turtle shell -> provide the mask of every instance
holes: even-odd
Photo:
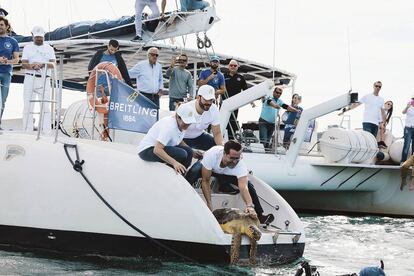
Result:
[[[216,218],[220,225],[221,224],[225,224],[231,221],[238,220],[243,220],[249,217],[249,215],[241,210],[236,208],[223,208],[221,209],[217,209],[213,211],[213,214]]]

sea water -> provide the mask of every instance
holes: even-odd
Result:
[[[0,275],[141,275],[155,274],[160,275],[282,275],[294,275],[299,263],[305,259],[315,266],[321,275],[338,275],[352,273],[358,273],[363,266],[378,266],[381,258],[384,262],[387,275],[409,276],[414,274],[414,219],[405,219],[371,216],[360,217],[338,216],[320,216],[301,214],[301,218],[306,228],[306,244],[304,257],[296,262],[288,265],[280,266],[261,266],[253,268],[244,266],[206,265],[163,261],[155,259],[121,258],[96,256],[82,257],[73,256],[67,257],[60,257],[36,253],[5,251],[0,251]]]

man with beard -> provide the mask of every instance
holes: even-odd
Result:
[[[215,96],[215,92],[213,87],[209,85],[204,85],[199,88],[196,100],[183,104],[184,105],[188,105],[195,109],[196,123],[191,125],[187,130],[184,137],[184,142],[190,147],[203,150],[207,150],[216,145],[223,145],[223,139],[220,127],[219,108],[213,103]],[[211,124],[212,136],[205,131]]]
[[[45,32],[42,27],[37,26],[32,29],[33,43],[25,46],[22,55],[22,66],[25,70],[26,68],[24,82],[24,98],[23,121],[23,131],[33,131],[33,113],[34,103],[30,100],[42,100],[43,89],[44,91],[44,101],[50,100],[50,70],[47,68],[52,68],[52,65],[45,66],[46,63],[54,63],[56,59],[54,49],[49,45],[44,43],[44,36]],[[46,133],[50,132],[51,128],[51,116],[49,103],[45,101],[43,108],[43,121],[43,125],[39,127]],[[46,73],[46,81],[44,84],[43,77]]]
[[[242,160],[242,148],[241,144],[233,140],[229,140],[224,146],[215,146],[205,152],[201,161],[197,161],[189,170],[185,178],[192,184],[199,178],[202,177],[202,190],[208,207],[212,212],[213,208],[211,198],[210,178],[213,175],[220,185],[220,189],[231,184],[238,186],[242,198],[246,206],[245,212],[253,216],[257,216],[261,224],[268,224],[274,220],[274,216],[272,214],[264,215],[258,196],[252,183],[248,179],[248,170],[245,164]]]
[[[10,26],[9,22],[5,17],[0,17],[0,83],[1,87],[0,100],[0,127],[1,125],[1,119],[4,111],[5,105],[6,100],[8,96],[12,73],[12,64],[17,64],[19,61],[19,47],[17,41],[13,38],[8,35],[8,30]]]
[[[217,56],[211,56],[210,59],[210,68],[205,70],[201,71],[198,82],[198,86],[206,85],[207,84],[211,86],[215,89],[215,96],[216,100],[217,100],[219,96],[224,94],[225,90],[225,83],[224,76],[219,70],[220,58]]]

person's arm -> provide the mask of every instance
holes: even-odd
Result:
[[[211,127],[215,143],[217,144],[215,145],[224,145],[222,133],[221,132],[220,125],[212,125]]]
[[[346,108],[344,108],[343,107],[342,112],[339,113],[338,116],[342,115],[346,112],[350,111],[350,110],[354,109],[362,104],[363,103],[359,102],[357,103],[353,103],[349,106],[351,107]]]
[[[185,174],[186,170],[186,167],[167,154],[167,153],[164,149],[165,146],[159,142],[157,140],[157,142],[154,147],[153,152],[156,155],[161,159],[167,163],[173,166],[173,167],[177,174]]]
[[[195,98],[194,91],[194,84],[193,79],[191,73],[188,74],[187,82],[188,94],[190,95],[190,99],[188,99],[189,101]]]
[[[411,103],[408,103],[404,109],[403,108],[402,114],[406,114],[408,110],[408,109],[411,105]]]
[[[88,65],[88,72],[92,71],[97,64],[98,64],[97,60],[99,55],[100,55],[99,51],[97,51],[91,59]]]
[[[220,88],[216,90],[215,93],[216,96],[220,95],[224,95],[224,94],[226,90],[224,85],[222,85],[219,87]]]
[[[138,63],[134,66],[129,70],[128,69],[128,73],[131,78],[138,78],[138,77],[140,73],[140,64]]]
[[[166,71],[166,77],[169,78],[171,77],[174,71],[173,70],[174,67],[176,62],[176,59],[173,55],[170,66],[169,67]]]
[[[29,61],[26,59],[22,59],[22,68],[32,70],[34,69],[32,64],[29,64]]]
[[[209,76],[205,76],[205,72],[207,71],[202,71],[200,74],[199,80],[197,81],[197,85],[199,86],[207,84],[207,83],[215,77],[215,74],[211,73]]]
[[[290,112],[299,112],[299,110],[291,106],[287,105],[285,106],[287,107],[282,106],[283,108]]]
[[[384,108],[381,108],[382,122],[385,123],[386,121],[386,113]]]
[[[164,86],[163,81],[163,77],[162,68],[160,64],[159,65],[159,78],[158,82],[159,86],[158,95],[160,95],[160,97],[163,93],[163,88]]]
[[[254,209],[252,199],[248,190],[248,178],[247,176],[243,176],[243,177],[238,178],[238,186],[242,197],[244,202],[245,202],[246,206],[245,212],[246,212],[252,215],[257,215]]]
[[[213,171],[206,169],[203,165],[201,174],[202,176],[202,181],[201,185],[203,194],[205,198],[206,202],[207,205],[210,210],[213,211],[211,199],[211,195],[210,180],[212,172]]]
[[[118,65],[117,66],[126,84],[127,84],[131,87],[133,87],[132,84],[125,62],[122,56],[118,51],[116,54],[115,54]]]
[[[19,62],[19,52],[13,52],[13,57],[12,59],[7,61],[6,63],[9,64],[13,64],[11,65],[18,64]]]

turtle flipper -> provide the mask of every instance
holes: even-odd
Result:
[[[237,233],[233,234],[231,249],[230,254],[231,254],[230,259],[230,264],[234,264],[238,263],[240,254],[241,238],[241,233]]]
[[[253,239],[250,239],[250,247],[249,258],[249,262],[250,266],[256,266],[256,261],[257,245],[257,241]]]

